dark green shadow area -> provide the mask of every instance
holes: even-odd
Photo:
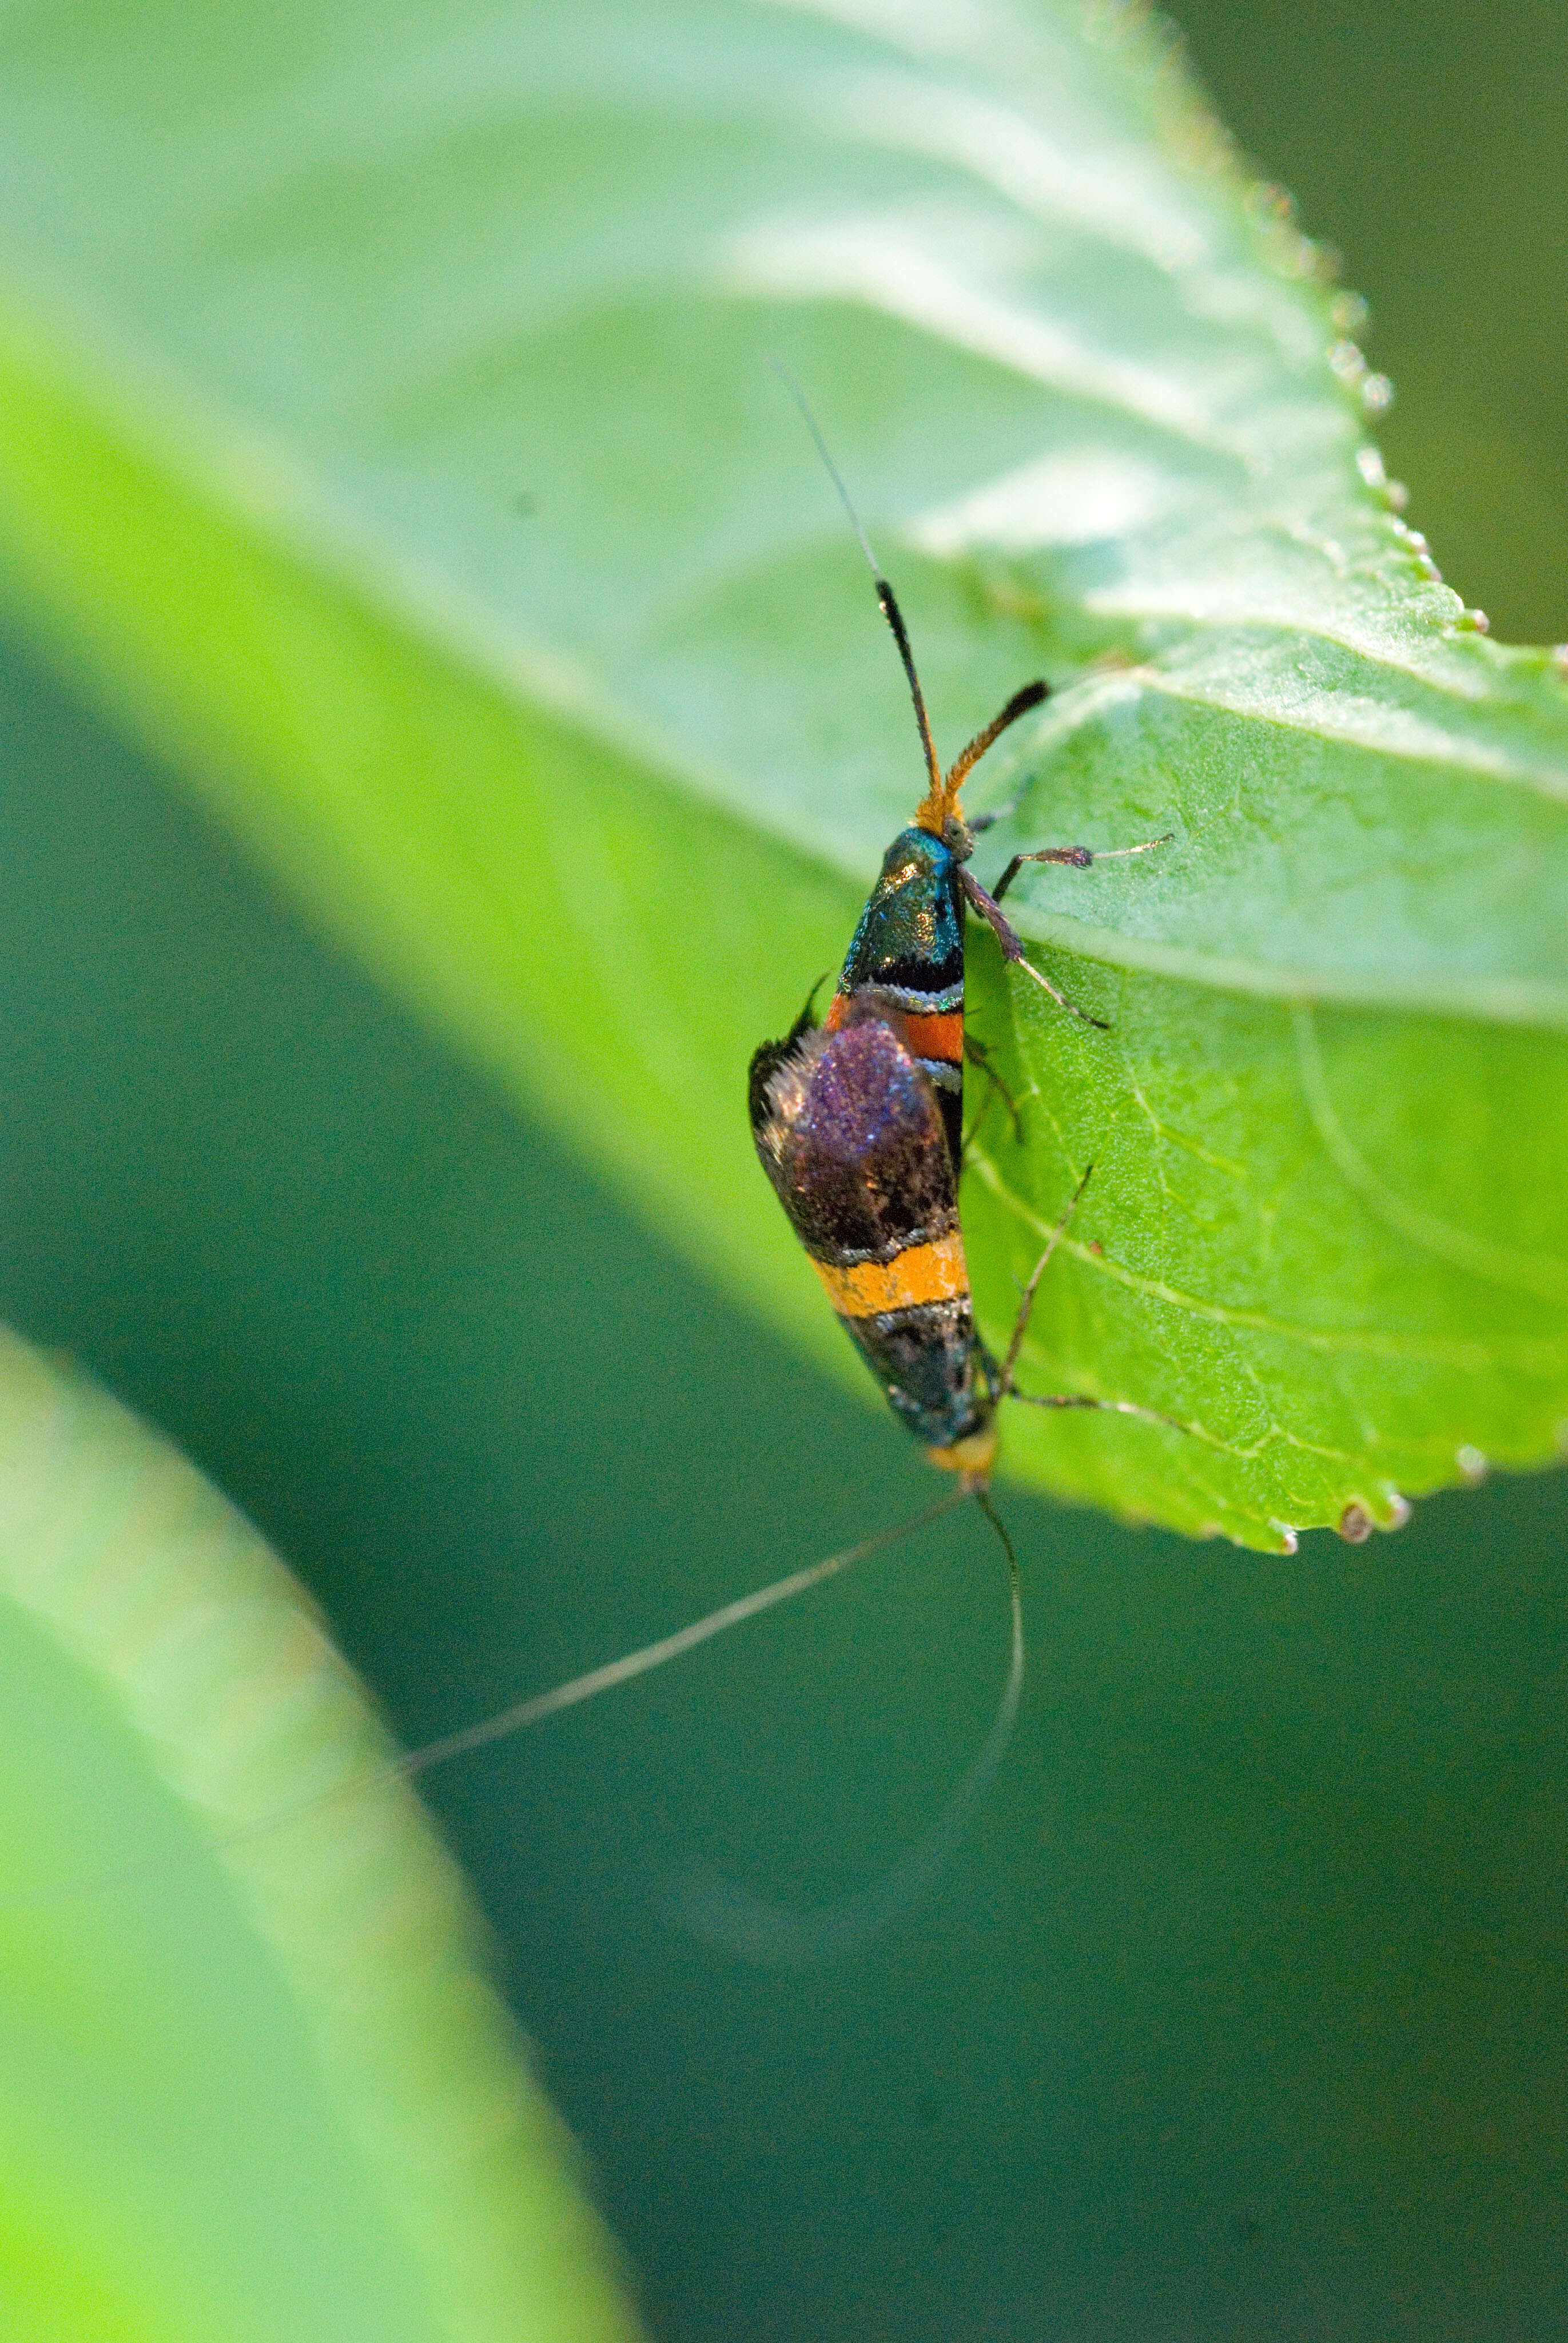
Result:
[[[1553,643],[1568,636],[1568,580],[1562,552],[1568,523],[1568,185],[1562,129],[1568,108],[1568,14],[1556,0],[1518,0],[1483,15],[1462,0],[1430,0],[1417,12],[1389,5],[1352,9],[1337,0],[1182,0],[1176,13],[1194,60],[1236,139],[1297,198],[1302,226],[1344,251],[1346,282],[1371,301],[1370,327],[1353,328],[1372,365],[1393,377],[1395,404],[1372,427],[1392,474],[1411,486],[1410,522],[1424,532],[1449,583],[1488,613],[1500,640]]]
[[[427,1780],[495,1923],[508,1983],[669,2343],[733,2338],[1363,2338],[1556,2336],[1564,2319],[1568,1797],[1568,1483],[1555,1475],[1430,1505],[1400,1537],[1271,1561],[1005,1500],[1024,1563],[1032,1660],[1019,1736],[967,1842],[926,1899],[845,1957],[807,1968],[752,1968],[662,1916],[671,1881],[700,1865],[799,1906],[853,1896],[924,1831],[989,1726],[1004,1665],[1004,1581],[981,1525],[965,1518],[656,1678]],[[151,771],[18,653],[0,680],[4,830],[3,1310],[32,1338],[70,1350],[189,1449],[312,1584],[404,1739],[412,1744],[596,1661],[928,1501],[931,1484],[890,1423],[839,1398],[704,1291],[543,1133],[524,1124],[302,930]]]

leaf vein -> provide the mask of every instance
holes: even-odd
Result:
[[[1059,1239],[1059,1249],[1088,1268],[1146,1299],[1237,1332],[1255,1332],[1330,1356],[1367,1356],[1403,1363],[1441,1366],[1470,1373],[1496,1373],[1507,1368],[1542,1374],[1561,1373],[1568,1349],[1568,1339],[1554,1342],[1526,1339],[1495,1344],[1452,1339],[1418,1339],[1362,1328],[1317,1328],[1279,1318],[1268,1312],[1209,1301],[1137,1272],[1068,1233]],[[1053,1227],[1009,1188],[994,1161],[977,1148],[969,1158],[975,1172],[1002,1204],[1045,1242]]]
[[[1413,1244],[1471,1275],[1552,1302],[1568,1302],[1568,1266],[1549,1258],[1528,1255],[1476,1236],[1414,1206],[1386,1186],[1357,1150],[1339,1118],[1331,1099],[1311,1005],[1298,1001],[1292,1011],[1302,1088],[1312,1122],[1329,1156],[1346,1182],[1387,1226]]]

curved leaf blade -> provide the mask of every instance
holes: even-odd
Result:
[[[0,2097],[8,2144],[0,2182],[0,2299],[5,2334],[301,2343],[372,2333],[396,2343],[634,2337],[611,2243],[576,2188],[571,2145],[529,2073],[502,2006],[476,1971],[474,1915],[409,1791],[386,1775],[390,1746],[302,1593],[251,1529],[183,1459],[102,1394],[0,1333],[0,1655],[5,1684],[0,1825]]]
[[[738,1104],[746,1052],[839,958],[858,900],[919,783],[900,684],[832,498],[762,362],[780,346],[809,387],[910,616],[940,738],[960,739],[1028,673],[1049,672],[1059,696],[975,795],[1018,808],[987,840],[982,878],[1016,849],[1175,835],[1158,858],[1021,880],[1015,917],[1063,990],[1115,1015],[1110,1038],[1041,1015],[977,948],[973,1021],[1004,1052],[1028,1143],[984,1123],[964,1198],[980,1294],[992,1329],[1085,1161],[1098,1166],[1084,1216],[1042,1292],[1027,1361],[1030,1381],[1143,1403],[1190,1427],[1011,1412],[1011,1467],[1119,1511],[1267,1545],[1501,1462],[1544,1461],[1566,1406],[1563,1213],[1553,1201],[1568,887],[1568,688],[1553,656],[1490,645],[1391,506],[1363,411],[1378,396],[1288,215],[1245,184],[1170,53],[1131,17],[1042,6],[694,4],[446,16],[346,6],[326,23],[187,12],[36,11],[9,33],[0,326],[8,407],[0,476],[14,571],[272,860],[469,1047],[538,1092],[703,1259],[832,1356],[817,1295],[746,1155]]]

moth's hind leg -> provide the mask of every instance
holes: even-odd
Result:
[[[1115,1413],[1154,1423],[1191,1434],[1191,1427],[1169,1415],[1131,1401],[1101,1399],[1085,1394],[1034,1394],[1018,1389],[1016,1368],[1040,1281],[1091,1177],[1093,1165],[1086,1169],[1026,1283],[1000,1377],[1000,1397],[1010,1397],[1028,1404],[1052,1409]],[[996,1364],[985,1353],[988,1379]]]
[[[1014,1384],[1010,1385],[1007,1395],[1024,1403],[1050,1409],[1105,1412],[1132,1416],[1190,1434],[1192,1428],[1175,1418],[1131,1401],[1101,1399],[1082,1394],[1039,1394],[1024,1393]]]
[[[987,1392],[989,1404],[994,1410],[1007,1394],[1003,1381],[1003,1371],[1001,1365],[977,1329],[974,1337],[974,1352]]]
[[[1092,1164],[1085,1170],[1033,1269],[1022,1292],[1004,1361],[1000,1371],[999,1397],[1016,1395],[1015,1371],[1040,1281],[1092,1175]],[[994,1367],[987,1353],[988,1363]]]
[[[995,1069],[986,1046],[966,1031],[963,1037],[964,1056],[986,1079],[992,1091],[1000,1094],[1007,1107],[1013,1124],[1015,1140],[1021,1145],[1023,1136],[1019,1105]],[[964,1141],[964,1152],[983,1118],[985,1108],[983,1104]]]

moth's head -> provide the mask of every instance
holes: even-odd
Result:
[[[974,835],[960,811],[956,806],[945,818],[942,833],[943,841],[956,861],[961,864],[970,860],[974,850]]]

